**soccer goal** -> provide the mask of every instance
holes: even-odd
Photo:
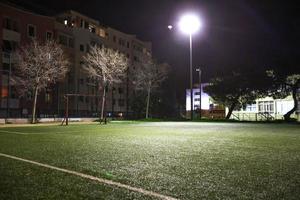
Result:
[[[65,106],[65,110],[64,117],[62,121],[61,125],[68,125],[69,123],[69,99],[72,97],[93,97],[98,98],[103,97],[98,95],[82,94],[65,94],[64,96]],[[106,114],[105,116],[104,114],[105,118],[103,122],[106,123]],[[105,107],[107,106],[104,106],[104,110],[106,110]],[[100,102],[101,101],[97,102],[100,103]],[[102,123],[102,121],[99,122]]]

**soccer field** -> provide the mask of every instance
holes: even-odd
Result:
[[[6,127],[0,128],[0,199],[147,199],[273,199],[299,199],[300,193],[300,125],[290,124],[221,123],[171,122],[113,122],[104,126],[93,124],[62,126],[55,125],[47,126]]]

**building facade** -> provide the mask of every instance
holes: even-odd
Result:
[[[252,104],[246,106],[246,107],[239,110],[234,110],[231,116],[231,119],[234,119],[244,121],[255,121],[276,120],[282,120],[284,119],[284,115],[291,110],[294,106],[294,102],[292,97],[291,95],[283,99],[275,99],[271,97],[267,97],[258,99]],[[297,111],[293,113],[291,117],[297,119],[299,116],[299,112]],[[226,109],[226,114],[228,111],[228,109]]]
[[[0,3],[0,25],[1,29],[0,34],[0,43],[1,47],[0,54],[0,61],[1,65],[0,70],[1,87],[0,94],[1,99],[0,117],[18,116],[27,115],[30,107],[31,107],[31,98],[28,96],[20,98],[17,91],[18,87],[10,83],[10,78],[13,74],[15,70],[14,64],[15,66],[16,59],[14,53],[18,47],[29,44],[34,39],[41,41],[54,38],[54,18],[37,14],[36,14],[24,9],[18,8],[8,4]],[[40,107],[46,108],[55,106],[51,104],[55,101],[48,101],[43,93],[40,98],[38,105]],[[50,94],[50,90],[48,95],[54,96],[54,94]]]
[[[291,95],[283,99],[273,99],[272,97],[268,97],[256,99],[255,103],[246,106],[246,107],[239,110],[235,110],[232,112],[231,119],[243,121],[257,121],[276,120],[280,120],[284,119],[284,115],[293,108],[294,102]],[[214,103],[213,99],[206,93],[203,92],[203,88],[209,84],[201,84],[201,100],[200,97],[200,91],[199,87],[193,88],[193,103],[194,113],[197,115],[200,111],[200,99],[201,101],[201,105],[202,117],[211,118],[224,118],[228,112],[228,108],[225,108],[219,105]],[[191,109],[190,102],[191,96],[190,89],[186,89],[186,109],[187,117],[189,117]],[[299,120],[300,122],[300,89],[298,92],[298,98],[299,98],[297,111],[293,113],[291,117]]]
[[[40,117],[55,116],[62,116],[65,111],[64,95],[69,94],[78,94],[69,98],[69,110],[70,116],[87,117],[96,116],[99,111],[99,85],[89,78],[87,74],[83,69],[84,60],[83,57],[88,53],[91,46],[96,44],[102,46],[113,49],[127,56],[130,64],[123,82],[119,84],[110,85],[107,89],[108,90],[106,108],[108,115],[113,116],[123,116],[130,115],[131,111],[130,104],[130,98],[133,91],[132,80],[132,75],[142,59],[146,55],[151,56],[152,52],[151,43],[139,40],[135,35],[127,34],[102,24],[98,21],[75,11],[70,10],[53,16],[43,16],[12,5],[0,3],[0,26],[2,30],[0,34],[1,54],[0,58],[1,68],[1,100],[0,117],[27,117],[31,112],[32,100],[27,97],[20,98],[14,88],[9,83],[9,76],[13,74],[14,59],[10,57],[16,49],[31,42],[33,38],[42,41],[49,39],[55,39],[63,48],[71,63],[70,70],[64,80],[59,83],[52,85],[40,94],[38,98],[38,114]],[[10,74],[9,69],[12,70]]]
[[[224,118],[225,116],[225,109],[223,106],[216,104],[213,100],[208,94],[204,92],[203,88],[207,86],[208,84],[209,83],[205,83],[201,84],[201,92],[198,83],[197,87],[193,88],[193,109],[195,117],[199,116],[201,110],[201,117],[206,118]],[[191,110],[191,94],[190,89],[186,89],[186,116],[189,118]]]

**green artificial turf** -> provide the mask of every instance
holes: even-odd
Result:
[[[0,152],[11,155],[112,180],[133,186],[142,188],[181,199],[299,199],[300,193],[300,125],[274,124],[181,122],[114,122],[107,125],[71,125],[67,127],[57,126],[15,127],[0,128]],[[7,158],[0,157],[0,199],[152,199],[141,194],[110,186],[60,172]]]

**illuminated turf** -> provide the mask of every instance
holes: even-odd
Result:
[[[112,123],[106,126],[92,125],[72,125],[68,127],[54,126],[22,127],[0,128],[0,153],[12,155],[59,167],[64,168],[142,188],[181,199],[297,199],[300,195],[300,125],[268,124],[213,123],[165,122],[127,122],[125,123]],[[152,198],[140,194],[86,180],[75,176],[69,175],[21,162],[0,157],[0,199],[147,199]]]

